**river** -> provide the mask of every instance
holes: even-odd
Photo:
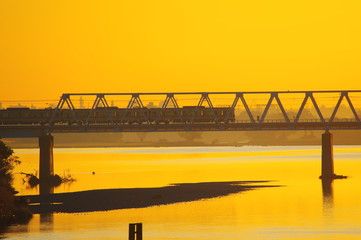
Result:
[[[361,239],[361,166],[361,146],[334,146],[335,173],[349,176],[349,178],[336,180],[325,190],[318,178],[321,170],[321,146],[268,147],[264,146],[245,146],[243,147],[195,147],[163,148],[54,148],[55,173],[62,175],[71,174],[77,181],[60,185],[54,189],[55,193],[82,191],[96,189],[135,188],[154,188],[176,183],[216,182],[237,181],[270,181],[262,184],[276,187],[266,187],[215,198],[142,208],[76,213],[35,214],[29,224],[9,227],[3,237],[10,240],[17,239],[72,239],[77,240],[128,239],[128,223],[142,222],[144,239],[151,240],[248,239]],[[13,172],[35,172],[38,168],[39,149],[15,149],[15,154],[20,157],[22,163]],[[39,189],[30,187],[22,181],[24,175],[16,174],[14,184],[20,195],[33,195],[39,193]]]

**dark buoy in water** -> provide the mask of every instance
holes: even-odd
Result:
[[[95,175],[95,172],[93,170],[92,174]]]

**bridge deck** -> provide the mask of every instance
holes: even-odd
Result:
[[[316,122],[282,123],[283,122],[269,122],[267,123],[233,123],[223,124],[205,123],[183,124],[143,124],[103,125],[105,124],[99,125],[86,125],[88,126],[74,125],[70,126],[66,125],[42,126],[38,125],[5,125],[0,126],[0,137],[5,138],[28,137],[38,137],[47,133],[87,133],[110,132],[157,132],[192,131],[273,131],[310,130],[361,130],[361,123],[357,122],[334,122],[330,123]]]

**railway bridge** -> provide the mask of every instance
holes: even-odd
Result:
[[[63,94],[55,107],[51,108],[32,109],[28,108],[8,108],[0,110],[0,138],[38,138],[40,150],[40,181],[46,181],[53,173],[53,150],[54,140],[53,133],[135,132],[163,132],[186,131],[279,131],[302,130],[321,130],[325,131],[322,137],[322,155],[321,174],[320,179],[331,179],[343,177],[334,173],[333,158],[333,139],[331,131],[336,130],[361,130],[361,122],[360,118],[361,110],[361,90],[353,91],[344,90],[342,91],[283,91],[261,92],[184,92],[162,93],[67,93]],[[332,98],[335,102],[329,109],[327,118],[318,100]],[[81,102],[78,108],[74,100],[80,97],[88,98],[91,104],[86,108]],[[337,114],[341,107],[348,110],[351,115],[347,118],[338,118]],[[316,114],[309,120],[301,117],[305,112],[309,111],[308,104]],[[290,99],[299,99],[299,104],[292,103],[292,110],[285,107],[285,102],[291,103]],[[117,106],[112,99],[123,98],[123,106]],[[148,98],[156,99],[162,103],[157,108]],[[254,105],[254,99],[263,99],[264,104]],[[197,101],[189,105],[185,105],[190,96]],[[239,119],[239,109],[242,109],[245,119]],[[277,118],[267,118],[277,112]]]

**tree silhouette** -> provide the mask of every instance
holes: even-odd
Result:
[[[13,178],[12,171],[16,164],[17,165],[21,163],[18,158],[19,157],[13,156],[13,150],[2,141],[0,139],[0,187],[2,187],[8,190],[8,191],[15,192],[14,187],[13,189],[12,185]]]
[[[31,219],[32,215],[28,209],[26,201],[21,198],[14,196],[16,192],[12,185],[13,178],[12,173],[13,168],[14,169],[15,165],[20,164],[19,158],[13,155],[13,150],[2,141],[0,139],[0,227],[2,227],[16,223],[27,223]]]

